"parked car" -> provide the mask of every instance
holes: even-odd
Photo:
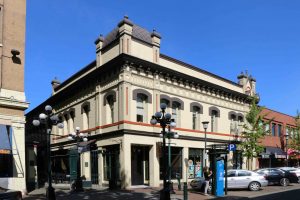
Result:
[[[205,184],[206,184],[205,181],[204,177],[197,177],[191,181],[190,185],[193,189],[197,190],[201,190],[199,191],[204,192]],[[210,184],[208,188],[208,193],[210,193],[212,188],[211,187],[211,181]]]
[[[268,181],[266,180],[264,176],[254,172],[247,170],[228,170],[227,175],[228,185],[228,189],[232,189],[247,188],[252,191],[256,191],[260,190],[261,187],[264,187],[268,185]]]
[[[279,169],[285,170],[286,171],[291,172],[296,174],[298,178],[298,183],[300,183],[300,169],[299,168],[289,167],[280,167]]]
[[[3,200],[21,200],[22,198],[22,193],[19,191],[11,190],[0,187],[0,199]]]
[[[265,176],[269,183],[270,184],[279,184],[282,186],[287,186],[291,183],[298,183],[298,178],[296,174],[295,173],[280,169],[274,168],[262,168],[264,169],[259,169],[254,171]]]

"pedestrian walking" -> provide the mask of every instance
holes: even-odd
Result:
[[[210,181],[212,177],[212,170],[207,167],[204,167],[204,171],[205,185],[204,195],[208,195],[207,193],[209,186]]]

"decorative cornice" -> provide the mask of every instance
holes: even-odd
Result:
[[[0,97],[0,105],[1,107],[14,108],[20,110],[26,110],[29,106],[29,102],[20,101],[13,98],[10,98]]]

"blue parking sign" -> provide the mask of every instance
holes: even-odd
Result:
[[[231,151],[235,151],[236,149],[236,144],[229,144],[228,146],[228,150]]]

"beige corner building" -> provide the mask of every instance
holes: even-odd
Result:
[[[28,107],[28,103],[26,102],[24,90],[24,74],[25,52],[25,28],[26,6],[26,0],[0,0],[0,187],[22,190],[26,189],[25,180],[25,123],[24,110]]]
[[[114,183],[124,188],[140,185],[159,186],[162,182],[162,148],[161,127],[150,125],[150,119],[155,112],[160,111],[160,103],[167,103],[167,112],[171,113],[177,124],[176,132],[180,135],[178,139],[171,139],[171,161],[172,169],[171,178],[176,180],[176,174],[180,176],[181,181],[191,180],[197,176],[201,176],[204,159],[205,133],[202,125],[202,121],[209,121],[209,126],[207,130],[207,140],[208,152],[212,144],[227,144],[242,132],[241,128],[246,114],[249,109],[250,100],[249,96],[255,95],[256,81],[247,74],[240,74],[236,83],[166,55],[160,53],[161,37],[155,30],[150,32],[135,24],[126,17],[107,35],[99,37],[95,42],[96,47],[95,60],[62,83],[56,80],[52,82],[53,92],[51,97],[27,114],[27,121],[26,132],[30,137],[28,141],[38,139],[39,131],[31,125],[31,122],[44,108],[49,103],[65,125],[63,131],[53,127],[52,148],[52,164],[53,176],[56,182],[66,183],[76,177],[76,146],[74,142],[67,139],[68,135],[75,131],[75,127],[80,127],[82,132],[89,138],[88,146],[81,151],[80,158],[80,174],[85,177],[86,181],[94,185],[106,185],[110,183]],[[244,165],[242,157],[238,161],[230,154],[228,165],[232,168],[236,163],[240,168]]]

